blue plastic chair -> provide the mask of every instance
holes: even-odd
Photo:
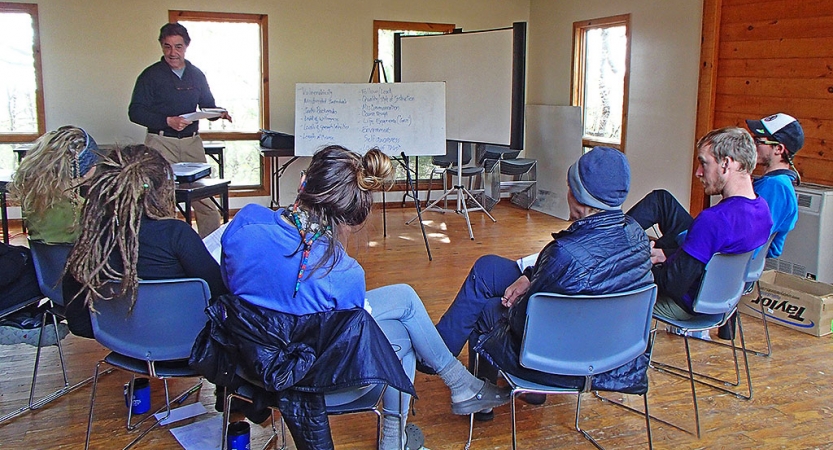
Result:
[[[753,289],[757,289],[757,299],[760,306],[760,311],[767,347],[767,352],[762,352],[749,349],[746,350],[759,356],[770,357],[772,353],[772,349],[768,326],[767,315],[761,299],[762,297],[759,280],[763,273],[765,268],[768,250],[775,236],[774,232],[769,238],[766,244],[757,250],[750,259],[746,274],[744,281],[746,283],[744,294],[752,293]]]
[[[91,381],[90,377],[70,387],[59,333],[58,322],[63,319],[64,304],[62,290],[62,275],[69,253],[72,248],[72,244],[48,244],[35,240],[29,240],[29,245],[40,290],[50,303],[49,308],[42,317],[28,404],[0,418],[0,423],[18,416],[27,411],[37,409]],[[64,385],[62,387],[36,401],[34,397],[37,383],[37,378],[41,354],[44,344],[43,338],[45,333],[49,316],[54,331]],[[35,299],[26,305],[39,303],[40,299]]]
[[[526,324],[519,359],[521,365],[526,368],[552,374],[586,377],[583,390],[560,388],[531,382],[512,374],[499,372],[512,389],[511,413],[512,431],[512,448],[516,449],[516,399],[522,393],[555,394],[577,394],[575,429],[598,448],[604,449],[591,435],[580,427],[580,418],[582,394],[591,391],[593,377],[626,364],[651,349],[652,313],[657,291],[656,285],[651,284],[644,287],[626,292],[601,295],[565,295],[541,292],[533,294],[528,301]],[[649,448],[653,447],[646,391],[643,395]],[[466,448],[470,447],[473,422],[472,414],[469,438]]]
[[[195,278],[151,280],[140,280],[136,302],[131,312],[129,298],[115,296],[109,300],[99,300],[94,303],[94,311],[90,312],[95,340],[111,351],[96,365],[91,396],[85,447],[89,448],[93,419],[96,390],[100,368],[105,363],[113,367],[133,374],[129,387],[128,398],[132,398],[135,375],[161,379],[164,383],[166,405],[136,423],[131,425],[132,410],[128,407],[127,430],[134,430],[157,412],[167,411],[166,415],[144,431],[124,448],[130,448],[169,416],[171,408],[167,378],[201,376],[186,364],[196,338],[206,324],[207,318],[205,311],[210,299],[209,287],[204,280]],[[202,384],[201,380],[172,401],[177,402],[198,391]],[[116,292],[118,284],[112,283],[112,291]]]
[[[753,393],[741,318],[737,315],[737,324],[746,373],[748,396],[726,388],[721,385],[740,386],[740,373],[734,336],[732,340],[733,357],[736,378],[734,382],[722,380],[705,374],[694,372],[692,363],[688,332],[705,331],[722,326],[736,313],[738,303],[743,293],[749,263],[754,251],[740,254],[715,254],[706,266],[698,294],[693,303],[693,311],[698,314],[686,321],[664,316],[655,312],[654,317],[657,321],[679,328],[683,336],[686,350],[687,369],[652,361],[652,367],[673,375],[689,379],[695,411],[696,435],[700,437],[700,423],[695,384],[700,383],[743,399],[751,400]]]

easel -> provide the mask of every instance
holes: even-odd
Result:
[[[465,218],[469,234],[471,240],[474,240],[474,238],[469,215],[469,211],[483,211],[493,222],[497,222],[495,218],[480,204],[472,193],[462,185],[463,142],[458,142],[457,155],[457,183],[449,190],[425,208],[427,210],[433,210],[444,213],[452,211],[438,207],[439,202],[445,200],[452,194],[456,194],[456,208],[453,212],[458,214],[462,214]],[[471,200],[476,206],[475,208],[468,208],[467,204],[467,200]],[[405,224],[409,224],[418,217],[414,217]],[[417,218],[422,222],[421,216]],[[445,186],[445,180],[443,182]]]
[[[413,170],[409,164],[409,158],[403,151],[399,157],[392,158],[400,163],[406,174],[406,192],[403,196],[403,205],[406,197],[409,195],[413,198],[417,214],[420,220],[420,226],[429,260],[432,261],[432,257],[421,214],[421,207],[418,199],[418,195],[412,174]],[[374,82],[374,73],[378,76],[379,83],[383,79],[386,84],[388,82],[386,74],[384,71],[383,61],[375,58],[368,82],[369,83]],[[387,237],[386,228],[386,191],[382,190],[383,210],[383,236]]]

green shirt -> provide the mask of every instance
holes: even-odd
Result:
[[[24,210],[24,216],[28,234],[30,239],[42,241],[49,244],[66,243],[74,243],[77,239],[80,231],[78,225],[83,204],[75,205],[69,200],[65,200],[48,209],[45,214],[39,215],[32,214]]]

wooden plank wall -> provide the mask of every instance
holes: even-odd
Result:
[[[833,0],[705,0],[704,5],[704,19],[717,17],[717,27],[705,20],[703,30],[704,49],[701,63],[701,76],[713,73],[714,79],[707,83],[701,80],[698,98],[698,136],[711,129],[731,125],[745,127],[744,119],[761,117],[778,112],[790,114],[799,120],[805,132],[805,144],[794,160],[804,182],[833,185],[833,75]],[[701,211],[706,201],[701,184],[692,176],[691,209],[693,213]]]

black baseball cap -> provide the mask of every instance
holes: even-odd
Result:
[[[798,121],[793,117],[783,113],[778,113],[759,120],[746,120],[746,123],[752,135],[756,137],[765,137],[783,144],[790,154],[791,157],[800,150],[804,143],[804,135],[803,130]]]

